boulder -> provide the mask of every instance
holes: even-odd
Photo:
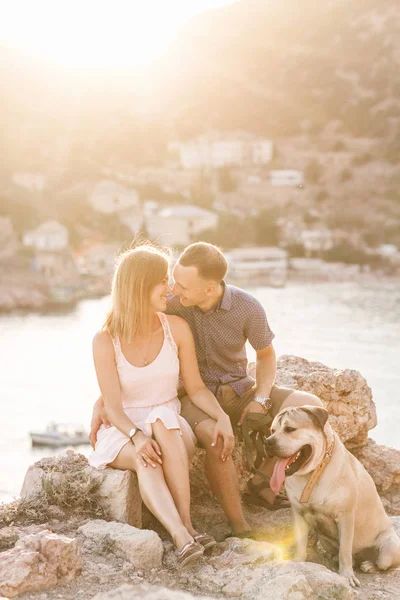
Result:
[[[101,520],[92,520],[78,528],[78,533],[84,538],[83,545],[84,549],[88,549],[100,552],[110,552],[116,556],[127,560],[135,566],[135,568],[144,570],[161,567],[163,554],[163,547],[160,537],[153,531],[139,529],[126,524]]]
[[[144,600],[213,600],[212,598],[203,596],[194,596],[190,593],[168,589],[163,587],[153,586],[146,584],[134,585],[123,585],[114,590],[98,594],[92,600],[135,600],[139,599]]]
[[[277,384],[314,394],[319,397],[330,414],[330,422],[332,426],[349,449],[362,446],[367,442],[368,431],[375,427],[377,423],[376,409],[372,397],[372,393],[365,379],[358,371],[350,369],[343,370],[330,368],[318,362],[311,362],[299,357],[284,355],[278,359]]]
[[[391,514],[400,514],[400,450],[380,445],[370,439],[364,447],[353,450],[353,453],[364,466],[371,476],[374,481],[377,488],[378,492],[381,497],[386,510]]]
[[[23,593],[43,590],[51,588],[62,582],[70,581],[81,569],[81,564],[77,542],[75,539],[57,535],[48,530],[26,536],[18,540],[14,548],[1,554],[0,569],[0,593],[12,598]]]
[[[349,585],[346,579],[318,564],[284,562],[281,557],[282,551],[279,546],[248,540],[241,540],[232,538],[221,544],[213,552],[212,557],[192,567],[190,578],[190,591],[224,596],[246,600],[306,600],[320,598],[327,600],[355,600],[358,596]]]
[[[22,486],[21,495],[22,500],[32,500],[46,498],[52,504],[73,505],[73,497],[80,503],[86,502],[88,511],[92,506],[94,510],[97,504],[104,514],[111,519],[139,527],[142,527],[142,503],[136,475],[130,471],[124,471],[108,468],[101,470],[93,468],[89,465],[86,457],[69,449],[54,457],[45,458],[37,462],[28,469]],[[49,499],[49,490],[54,491]]]

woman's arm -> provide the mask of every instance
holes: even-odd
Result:
[[[224,441],[224,447],[222,453],[222,458],[226,460],[231,455],[234,445],[234,437],[229,417],[223,410],[215,396],[205,385],[200,375],[198,366],[193,337],[192,333],[188,324],[184,319],[176,316],[167,316],[170,322],[173,335],[178,348],[178,353],[180,364],[180,373],[186,391],[193,403],[217,422],[214,431],[213,445],[217,443],[218,436],[221,435]]]
[[[114,347],[110,335],[106,332],[98,332],[93,339],[93,355],[96,373],[99,385],[107,414],[112,424],[128,438],[130,430],[135,427],[134,423],[130,420],[124,411],[122,405],[119,376],[116,367],[114,357]],[[151,440],[140,431],[135,436],[135,448],[157,462],[161,462],[157,454],[161,454],[155,440]]]

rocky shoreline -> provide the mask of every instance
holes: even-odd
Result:
[[[142,505],[135,474],[108,469],[100,471],[90,468],[84,456],[69,450],[56,457],[42,459],[28,470],[19,500],[0,507],[0,594],[7,598],[19,597],[23,600],[50,600],[63,599],[128,600],[143,598],[149,600],[188,600],[192,598],[241,598],[245,600],[395,600],[400,598],[400,571],[372,574],[357,573],[363,586],[355,591],[335,572],[337,568],[319,546],[314,550],[307,563],[293,563],[292,558],[293,531],[290,511],[271,512],[259,507],[245,507],[246,515],[252,527],[258,531],[258,541],[224,538],[230,532],[225,516],[213,497],[204,474],[202,451],[198,450],[191,466],[192,506],[193,521],[198,530],[211,532],[220,543],[193,567],[177,570],[175,551],[166,533]],[[293,356],[284,356],[279,360],[277,382],[318,394],[330,412],[332,425],[346,445],[370,472],[387,511],[392,517],[396,530],[400,535],[400,451],[378,445],[368,438],[368,432],[377,424],[376,413],[371,391],[361,374],[351,369],[337,370]],[[243,487],[248,476],[243,450],[239,443],[234,455]]]

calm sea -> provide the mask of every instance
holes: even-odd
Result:
[[[82,301],[72,313],[61,315],[5,315],[0,317],[0,344],[1,366],[0,388],[1,408],[0,451],[0,501],[7,501],[18,495],[28,466],[38,459],[51,453],[48,449],[34,450],[30,447],[29,431],[43,428],[48,421],[78,422],[88,427],[93,403],[99,394],[91,356],[91,339],[101,323],[108,299]],[[362,285],[354,283],[289,284],[283,289],[257,288],[251,290],[265,307],[271,327],[276,335],[274,343],[278,355],[293,354],[337,368],[352,368],[360,371],[372,389],[377,408],[379,424],[371,435],[377,442],[400,448],[399,428],[400,424],[400,288],[397,282]],[[89,453],[89,447],[81,447],[80,452]],[[249,348],[249,358],[254,359],[254,352]]]

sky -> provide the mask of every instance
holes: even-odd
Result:
[[[0,42],[25,50],[34,56],[45,57],[70,68],[98,69],[120,67],[143,68],[163,52],[167,45],[176,35],[183,23],[193,16],[206,10],[232,4],[235,0],[0,0]]]

